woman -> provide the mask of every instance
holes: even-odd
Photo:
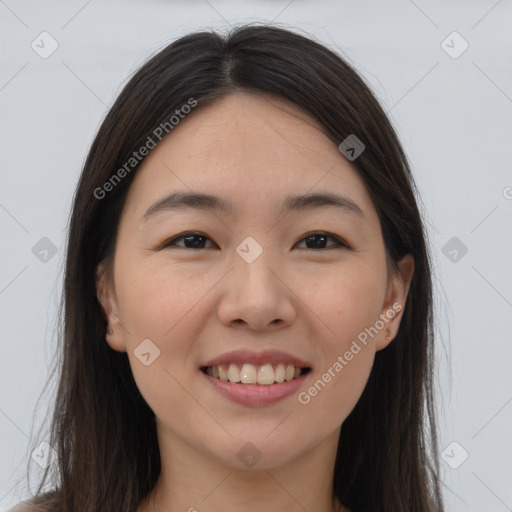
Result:
[[[66,259],[63,357],[50,441],[57,454],[27,510],[156,512],[232,510],[384,511],[442,511],[433,393],[433,321],[431,271],[424,227],[418,210],[409,165],[392,126],[367,85],[343,59],[315,40],[275,26],[248,25],[234,29],[227,37],[202,31],[180,38],[151,58],[128,82],[102,124],[89,153],[74,198]],[[41,493],[50,476],[55,490]]]

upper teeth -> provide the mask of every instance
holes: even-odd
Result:
[[[269,385],[275,382],[281,383],[284,381],[290,381],[300,375],[301,369],[291,364],[285,366],[283,363],[275,364],[266,364],[259,366],[247,363],[239,364],[232,363],[228,365],[218,365],[206,368],[206,374],[225,381],[229,381],[235,383],[240,383]]]

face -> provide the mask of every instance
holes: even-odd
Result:
[[[204,457],[232,467],[249,467],[239,450],[249,442],[242,455],[257,455],[259,469],[288,463],[328,441],[337,440],[340,427],[357,402],[368,379],[376,351],[385,348],[397,333],[413,269],[409,255],[400,264],[400,273],[388,273],[383,239],[377,213],[363,182],[351,164],[313,121],[294,105],[275,97],[238,93],[192,112],[147,156],[132,182],[121,218],[111,281],[103,275],[98,281],[98,294],[113,332],[106,338],[112,349],[127,352],[137,386],[156,416],[159,435],[182,441]],[[148,212],[150,208],[172,192],[206,194],[219,198],[226,208],[218,208],[214,201],[185,204],[170,201]],[[288,199],[303,195],[339,195],[338,205],[326,199]]]

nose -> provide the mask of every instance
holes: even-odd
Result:
[[[219,318],[224,325],[231,327],[248,328],[252,330],[277,330],[292,324],[296,316],[295,297],[283,272],[270,255],[270,251],[264,251],[253,263],[248,263],[235,253],[233,261],[233,267],[223,281],[224,291],[218,309]]]

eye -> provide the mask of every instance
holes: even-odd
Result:
[[[335,235],[324,232],[313,232],[302,238],[300,242],[305,241],[308,246],[306,249],[325,249],[329,250],[338,247],[350,248],[348,244]],[[163,248],[173,246],[182,247],[188,249],[205,249],[205,243],[208,241],[212,242],[207,236],[201,233],[187,232],[173,238],[164,243]],[[325,246],[328,239],[334,240],[334,244],[327,247]],[[176,243],[183,240],[183,245]]]
[[[164,243],[163,247],[174,246],[183,247],[187,249],[193,249],[195,248],[200,249],[204,249],[204,242],[210,239],[207,236],[201,233],[188,232],[173,238]],[[184,239],[184,246],[176,244],[176,242]]]
[[[305,237],[301,239],[301,243],[303,241],[312,246],[305,248],[308,249],[326,249],[328,250],[340,247],[350,248],[349,245],[342,240],[338,237],[332,234],[324,232],[316,232],[309,234]],[[335,243],[329,247],[325,247],[325,243],[327,239],[332,239]]]

